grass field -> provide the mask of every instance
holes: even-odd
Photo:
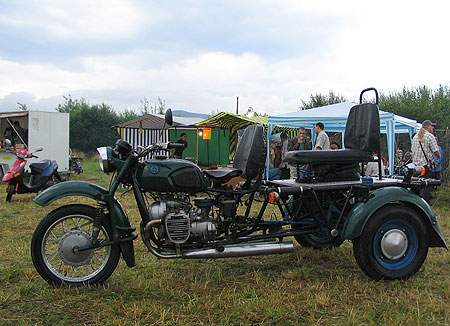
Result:
[[[450,253],[442,248],[431,248],[424,265],[418,273],[407,281],[372,281],[361,272],[353,258],[352,245],[348,240],[339,248],[329,251],[318,251],[297,247],[292,254],[215,260],[158,260],[148,252],[138,238],[135,242],[137,267],[129,269],[121,259],[117,269],[103,286],[80,288],[60,288],[51,286],[41,279],[31,263],[30,242],[35,227],[48,212],[64,203],[84,201],[76,198],[65,199],[44,208],[32,203],[33,194],[14,195],[11,203],[5,203],[6,194],[2,183],[0,198],[0,325],[232,325],[450,325]],[[450,188],[441,187],[435,197],[433,206],[437,214],[446,239],[450,239]],[[73,178],[93,182],[106,187],[110,178],[100,172],[96,160],[84,160],[83,165],[85,173]],[[138,212],[131,193],[119,199],[123,204],[135,227],[139,225]]]

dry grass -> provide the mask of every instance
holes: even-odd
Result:
[[[5,204],[5,191],[0,191],[0,237],[2,241],[0,248],[0,325],[199,325],[450,325],[450,253],[442,248],[430,249],[427,260],[419,272],[408,281],[376,282],[368,279],[359,269],[353,257],[352,246],[348,241],[333,251],[316,251],[297,247],[293,254],[232,259],[187,261],[183,260],[165,261],[151,256],[139,240],[135,241],[137,266],[129,270],[122,260],[109,280],[102,286],[75,289],[53,287],[44,282],[33,268],[30,255],[30,240],[35,227],[46,213],[58,206],[61,202],[42,208],[31,202],[33,195],[14,195],[12,204]],[[439,192],[434,206],[446,238],[450,239],[449,188],[443,188]],[[108,181],[92,161],[82,161],[86,172],[78,177],[107,186]],[[120,198],[134,225],[138,226],[138,213],[133,201],[133,194]],[[83,201],[71,198],[63,201]]]

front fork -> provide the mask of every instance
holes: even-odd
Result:
[[[104,210],[105,212],[105,207],[106,203],[102,202],[99,202],[99,207],[97,208],[97,212],[94,220],[92,229],[91,240],[92,245],[96,245],[98,241],[98,237],[100,230],[103,218],[105,217]]]

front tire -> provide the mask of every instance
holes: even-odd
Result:
[[[398,204],[394,204],[382,208],[373,215],[368,221],[361,236],[354,241],[354,255],[357,262],[360,267],[367,275],[376,280],[385,279],[391,280],[398,279],[407,279],[418,271],[426,258],[428,251],[428,243],[426,227],[423,221],[417,213],[411,208]]]
[[[93,222],[96,215],[96,208],[84,205],[67,205],[59,208],[51,212],[39,223],[32,237],[31,252],[33,263],[42,278],[51,284],[60,285],[78,286],[99,284],[103,282],[110,276],[117,266],[120,255],[120,249],[118,245],[108,246],[90,250],[74,252],[73,248],[85,246],[91,244],[91,238]],[[98,238],[99,243],[113,240],[111,225],[107,219],[103,219]]]

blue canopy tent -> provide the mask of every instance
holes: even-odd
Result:
[[[276,116],[269,116],[268,125],[268,140],[275,126],[297,127],[302,127],[312,130],[313,144],[316,136],[314,130],[315,123],[320,122],[324,124],[326,132],[339,132],[343,133],[345,130],[347,119],[350,109],[357,104],[350,102],[341,103],[305,110],[300,110],[282,115]],[[404,133],[408,133],[411,137],[421,126],[417,121],[396,115],[394,113],[386,112],[380,110],[380,127],[381,133],[387,134],[387,144],[390,175],[394,173],[394,164],[393,166],[395,151],[395,134]],[[269,142],[266,149],[269,153]],[[269,163],[269,155],[266,162]]]

